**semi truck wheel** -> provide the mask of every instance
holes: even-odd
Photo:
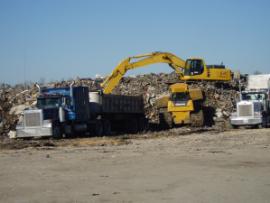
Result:
[[[111,135],[111,124],[109,120],[103,120],[103,134],[106,135]]]
[[[262,126],[263,128],[267,128],[268,126],[268,119],[270,119],[266,116],[263,116],[262,121]]]
[[[103,135],[103,126],[101,121],[99,120],[95,123],[94,132],[95,136],[99,136]]]
[[[138,128],[139,132],[145,131],[148,130],[148,123],[147,119],[141,117],[141,118],[138,119]]]
[[[234,129],[238,129],[240,127],[236,125],[231,125],[231,128]]]
[[[62,138],[62,132],[60,126],[53,126],[52,133],[53,138],[58,139]]]
[[[132,119],[130,119],[126,121],[126,132],[129,133],[133,134],[138,132],[138,122],[136,118]]]
[[[254,127],[257,129],[261,129],[263,127],[262,124],[259,124]]]

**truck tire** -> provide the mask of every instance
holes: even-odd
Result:
[[[62,137],[62,132],[60,126],[56,126],[58,125],[54,126],[53,125],[52,133],[52,137],[55,139],[61,139]]]
[[[106,135],[111,135],[111,124],[109,120],[103,120],[102,125],[103,123],[103,134]]]
[[[255,129],[261,129],[262,128],[262,124],[259,124],[255,126]]]
[[[94,135],[97,136],[102,136],[103,134],[103,126],[101,121],[99,120],[97,120],[94,126]]]
[[[268,117],[267,116],[263,116],[262,125],[263,128],[267,128],[268,126]]]
[[[141,132],[148,130],[148,123],[147,119],[146,119],[142,117],[138,119],[138,131]]]
[[[238,129],[240,127],[236,125],[231,125],[231,128],[234,129]]]
[[[130,119],[126,121],[126,132],[129,133],[134,134],[138,132],[138,122],[136,118],[132,118],[134,119]]]
[[[73,135],[74,134],[73,129],[71,125],[65,125],[64,128],[63,133],[65,134],[65,138],[71,138]]]
[[[159,115],[159,117],[161,129],[169,129],[173,128],[174,122],[173,124],[173,119],[171,113],[170,113],[166,111],[162,112]]]

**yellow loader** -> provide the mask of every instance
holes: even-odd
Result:
[[[184,125],[187,124],[192,126],[199,127],[204,125],[204,116],[202,106],[204,97],[201,88],[194,88],[184,83],[177,83],[170,86],[169,89],[170,95],[162,97],[157,100],[157,106],[159,113],[160,123],[163,128],[171,128],[174,126]]]

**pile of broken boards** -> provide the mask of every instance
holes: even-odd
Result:
[[[199,81],[195,82],[189,82],[190,86],[196,87],[200,87],[203,91],[205,96],[204,106],[205,118],[207,118],[206,123],[211,126],[215,124],[217,128],[221,128],[223,129],[228,127],[228,121],[231,114],[235,109],[236,102],[239,98],[239,92],[238,94],[239,85],[239,81],[233,81],[225,83],[221,83],[206,81]],[[127,77],[122,79],[122,81],[114,91],[115,94],[132,95],[144,95],[145,108],[148,119],[152,122],[157,123],[159,122],[159,117],[157,108],[155,105],[157,99],[169,94],[168,90],[170,85],[179,82],[184,82],[179,80],[179,77],[174,73],[166,74],[163,73],[159,74],[152,74],[142,75],[135,77]],[[242,89],[245,85],[244,81],[240,83],[243,85]]]
[[[159,121],[158,111],[155,103],[157,99],[168,94],[169,85],[174,83],[181,82],[175,73],[165,74],[164,72],[159,74],[151,74],[139,75],[135,77],[126,77],[122,79],[120,83],[113,92],[113,94],[128,95],[143,95],[146,115],[150,122],[154,123],[158,123]],[[21,118],[22,111],[27,108],[31,108],[35,106],[38,93],[37,87],[33,84],[26,85],[17,85],[13,86],[7,85],[0,85],[0,138],[8,134],[10,130],[15,130],[16,124]],[[237,84],[233,82],[227,87],[222,86],[218,87],[212,82],[197,82],[190,85],[203,88],[206,98],[204,105],[214,112],[213,117],[217,120],[228,120],[231,113],[235,108],[235,102],[238,96],[237,90],[238,88]],[[99,87],[103,79],[80,78],[76,78],[74,86],[79,86],[81,85],[89,87],[89,89],[93,91],[102,89]],[[73,80],[49,83],[44,86],[48,87],[66,87],[70,85]]]

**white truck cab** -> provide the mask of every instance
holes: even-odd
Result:
[[[241,100],[237,103],[236,108],[236,112],[232,113],[230,120],[232,127],[235,128],[240,127],[238,126],[266,127],[270,124],[270,91],[269,93],[270,87],[270,75],[250,75],[248,78],[248,90],[241,92]]]

